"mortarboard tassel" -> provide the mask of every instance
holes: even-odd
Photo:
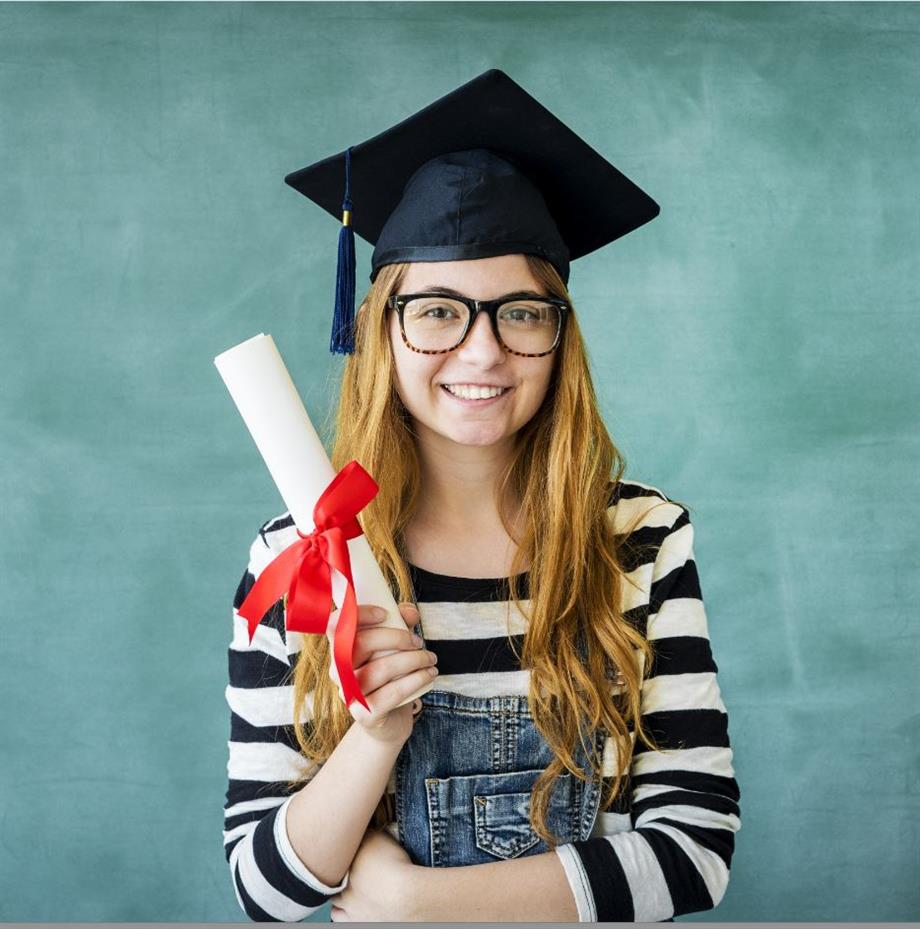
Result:
[[[335,305],[330,349],[331,353],[350,354],[354,353],[355,279],[355,247],[353,230],[351,225],[350,172],[350,146],[345,153],[345,192],[342,207],[342,226],[339,233]]]

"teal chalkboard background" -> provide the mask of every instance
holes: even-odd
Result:
[[[224,696],[231,600],[257,527],[284,507],[211,361],[215,354],[262,330],[273,334],[316,423],[332,409],[341,359],[327,352],[338,223],[282,183],[284,174],[375,134],[491,66],[505,70],[661,202],[661,216],[631,236],[574,264],[571,284],[610,431],[630,462],[627,474],[690,504],[697,531],[696,552],[742,792],[742,821],[729,889],[720,907],[693,920],[920,920],[920,693],[918,689],[918,437],[920,77],[917,4],[589,4],[551,3],[7,4],[0,6],[0,393],[3,586],[0,757],[0,921],[247,921],[234,896],[220,838],[229,721]],[[366,287],[370,247],[358,243],[359,289]]]

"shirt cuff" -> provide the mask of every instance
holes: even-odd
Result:
[[[347,886],[350,870],[346,872],[341,883],[335,886],[326,885],[315,876],[305,865],[294,850],[288,835],[286,825],[287,810],[295,795],[291,795],[279,807],[274,826],[274,834],[276,845],[283,860],[292,873],[315,890],[330,896],[339,892]]]
[[[575,900],[579,922],[597,922],[597,918],[592,891],[580,857],[572,844],[563,844],[555,847],[555,851],[560,859]]]

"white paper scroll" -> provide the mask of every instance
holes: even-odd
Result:
[[[214,362],[258,448],[297,528],[306,535],[314,530],[313,511],[315,504],[336,473],[271,336],[261,333],[216,356]],[[382,625],[405,629],[406,625],[364,534],[347,541],[357,603],[380,605],[388,611]],[[342,605],[346,588],[345,578],[332,569],[332,596],[337,606]],[[431,681],[398,705],[413,701],[434,686]]]

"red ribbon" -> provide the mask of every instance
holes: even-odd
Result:
[[[336,626],[333,643],[334,658],[346,705],[355,700],[370,711],[353,671],[352,660],[358,613],[347,540],[362,534],[362,529],[355,517],[378,493],[379,487],[371,476],[355,459],[341,469],[322,493],[313,510],[314,529],[306,536],[296,529],[299,538],[278,555],[260,574],[237,612],[248,621],[250,643],[261,620],[272,606],[287,592],[286,630],[326,635],[332,603],[331,568],[336,569],[347,581],[345,596]]]

